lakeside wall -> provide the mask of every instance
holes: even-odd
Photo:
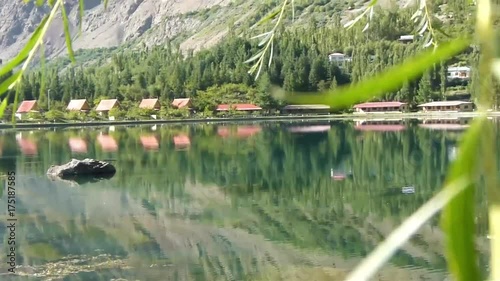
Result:
[[[219,118],[174,119],[158,120],[140,120],[85,122],[51,123],[4,123],[0,124],[0,130],[7,129],[21,129],[44,128],[82,127],[109,126],[140,125],[171,124],[221,123],[234,122],[253,122],[276,121],[303,120],[346,120],[363,118],[367,120],[374,119],[410,119],[433,118],[471,118],[480,116],[480,112],[433,112],[401,113],[382,113],[350,114],[307,115],[273,116],[241,117]],[[500,112],[487,112],[487,117],[500,117]]]

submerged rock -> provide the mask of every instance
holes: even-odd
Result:
[[[63,178],[73,178],[76,176],[89,176],[104,175],[111,176],[115,174],[116,170],[114,166],[107,162],[87,158],[83,160],[73,159],[68,163],[63,165],[54,165],[49,168],[47,172],[47,175]]]

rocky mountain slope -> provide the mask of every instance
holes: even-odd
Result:
[[[225,8],[232,1],[228,0],[121,0],[111,0],[106,11],[100,0],[85,0],[85,13],[81,35],[78,34],[78,0],[67,0],[66,5],[70,18],[72,32],[75,36],[74,49],[87,48],[114,47],[138,38],[143,38],[145,43],[150,44],[163,42],[169,38],[174,38],[181,34],[185,36],[192,33],[198,33],[208,26],[198,14],[199,11],[212,12],[217,16],[217,11]],[[33,3],[25,4],[20,0],[11,1],[3,0],[0,6],[0,58],[8,59],[14,56],[24,45],[44,15],[50,11],[48,6],[37,7]],[[64,37],[62,21],[60,15],[50,28],[46,41],[46,46],[49,54],[58,54],[64,51]],[[218,38],[219,33],[223,35],[223,30],[218,29],[216,34],[199,38],[185,38],[185,43],[194,48],[203,45],[208,44]],[[218,22],[226,21],[222,19]]]
[[[101,0],[85,0],[85,14],[82,26],[82,34],[79,33],[78,0],[66,0],[66,8],[69,14],[75,49],[104,48],[116,47],[125,44],[137,44],[144,45],[161,44],[174,39],[184,51],[190,49],[194,51],[214,45],[231,30],[247,28],[265,15],[280,2],[279,0],[259,1],[227,0],[110,0],[106,10]],[[7,60],[13,57],[24,45],[45,14],[51,9],[46,5],[39,7],[32,3],[25,4],[23,0],[0,0],[0,59]],[[296,14],[300,20],[307,21],[313,17],[318,18],[325,23],[335,13],[340,13],[344,19],[351,17],[367,4],[363,1],[296,1]],[[45,39],[47,55],[51,56],[65,54],[65,41],[61,17],[60,14],[51,27]],[[393,0],[378,1],[386,7],[397,5]],[[412,0],[396,2],[400,5]]]

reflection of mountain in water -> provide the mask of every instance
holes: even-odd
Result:
[[[217,126],[173,126],[158,129],[154,134],[159,146],[155,152],[142,145],[140,135],[152,135],[151,129],[139,127],[127,130],[118,127],[108,135],[116,141],[118,151],[105,150],[97,139],[99,132],[90,130],[39,133],[33,136],[37,140],[39,161],[35,162],[20,154],[15,162],[19,176],[19,215],[22,221],[18,236],[23,239],[19,261],[26,264],[43,265],[50,261],[57,262],[69,254],[79,256],[113,255],[116,262],[97,270],[100,280],[108,280],[112,277],[186,280],[190,279],[207,280],[264,280],[261,275],[281,274],[285,279],[308,280],[296,276],[311,276],[312,272],[329,276],[341,277],[356,264],[399,223],[433,194],[441,182],[448,162],[447,150],[443,143],[453,142],[445,132],[435,132],[410,125],[404,131],[373,134],[355,130],[350,124],[336,123],[318,139],[302,136],[299,144],[296,137],[285,129],[270,124],[259,126],[259,131],[246,138],[237,138],[238,126],[225,126],[229,137],[223,139]],[[435,219],[402,249],[381,272],[381,280],[409,280],[422,277],[442,281],[446,265],[441,253],[443,238]],[[111,157],[118,170],[114,178],[94,184],[72,187],[60,182],[51,182],[44,176],[46,168],[56,162],[63,162],[72,157],[68,141],[72,136],[87,140],[88,154],[81,156],[103,159]],[[348,180],[332,181],[331,168],[347,170],[353,175]],[[190,137],[189,151],[177,152],[175,136]],[[410,185],[415,186],[415,193],[384,196],[384,192]],[[8,154],[17,150],[17,143],[12,135],[1,136]],[[479,213],[480,233],[485,233],[486,215]],[[477,246],[487,256],[485,239],[479,238]],[[90,277],[90,272],[70,275]],[[132,268],[119,269],[124,264]],[[4,208],[5,201],[1,201],[0,208]],[[98,264],[100,260],[87,263]]]

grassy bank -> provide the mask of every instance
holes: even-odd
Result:
[[[431,113],[417,112],[415,113],[379,113],[357,114],[341,114],[319,115],[303,115],[281,116],[238,117],[218,118],[196,118],[156,120],[138,120],[116,121],[71,122],[21,123],[14,124],[8,123],[0,124],[0,129],[19,129],[42,128],[81,127],[108,126],[133,125],[177,124],[215,123],[229,123],[252,122],[277,121],[315,120],[347,120],[358,119],[369,120],[392,119],[416,119],[439,118],[445,119],[450,118],[471,118],[480,115],[476,112],[433,112]],[[500,116],[500,112],[490,112],[488,115],[492,117],[496,117]]]

